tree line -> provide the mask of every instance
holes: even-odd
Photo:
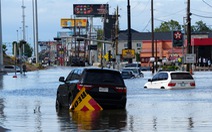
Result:
[[[185,25],[180,25],[178,21],[172,20],[166,22],[162,22],[160,26],[154,29],[156,30],[153,31],[158,32],[162,32],[177,31],[186,31],[187,27],[185,23]],[[192,25],[191,28],[191,32],[195,33],[196,32],[211,32],[212,30],[209,26],[206,25],[206,22],[205,24],[202,20],[200,21],[195,22],[195,25]]]

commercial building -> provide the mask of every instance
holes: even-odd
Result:
[[[174,61],[179,57],[180,57],[184,56],[187,52],[187,44],[186,35],[184,35],[184,46],[180,47],[173,47],[172,40],[172,32],[155,32],[154,35],[155,40],[154,43],[154,57],[157,57],[159,61],[160,60],[165,60]],[[141,54],[140,55],[140,59],[141,65],[146,67],[151,65],[150,60],[152,56],[152,33],[150,32],[139,32],[135,30],[132,30],[132,49],[135,49],[135,53]],[[210,59],[211,61],[212,55],[212,33],[192,33],[191,37],[191,41],[192,51],[196,56],[196,62],[198,62],[198,58],[203,58]],[[127,34],[127,30],[123,30],[125,31],[120,31],[119,36],[118,54],[122,55],[121,54],[123,49],[127,49],[127,41],[128,37]],[[137,61],[134,58],[133,61]],[[124,61],[124,59],[121,60]]]

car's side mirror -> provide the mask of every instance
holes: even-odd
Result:
[[[152,82],[152,79],[148,79],[148,82]]]
[[[59,80],[61,82],[65,82],[65,78],[64,77],[60,77]]]

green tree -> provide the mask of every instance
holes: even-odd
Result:
[[[206,24],[206,22],[205,24],[202,20],[200,21],[195,22],[195,25],[192,25],[191,28],[191,32],[208,32],[212,31],[212,29],[209,28]]]
[[[2,46],[3,54],[6,54],[7,48],[6,44],[3,44]]]
[[[15,44],[16,46],[16,55],[18,51],[18,43],[15,41],[13,41],[12,45],[13,45],[12,49],[12,53],[15,54],[14,51],[15,46],[14,48]]]
[[[172,20],[171,20],[167,22],[162,22],[160,26],[156,28],[155,27],[155,32],[167,32],[177,30],[181,30],[181,24],[180,26],[179,22]]]
[[[31,57],[33,52],[33,48],[31,47],[30,46],[28,43],[22,40],[18,43],[15,41],[13,43],[13,47],[12,50],[14,55],[14,46],[16,43],[16,52],[18,56],[19,54],[19,48],[22,49],[23,49],[23,45],[24,47],[24,55],[28,57]]]
[[[30,46],[27,42],[25,45],[25,46],[24,50],[25,48],[24,54],[25,56],[30,57],[31,57],[33,52],[33,48],[31,47]]]
[[[136,56],[136,61],[139,62],[140,62],[140,53],[136,53],[135,58]]]

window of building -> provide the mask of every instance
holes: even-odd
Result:
[[[126,44],[124,44],[124,48],[128,48],[128,45]]]
[[[141,63],[148,63],[150,58],[148,57],[141,57]]]
[[[137,48],[141,48],[141,43],[137,43]]]

